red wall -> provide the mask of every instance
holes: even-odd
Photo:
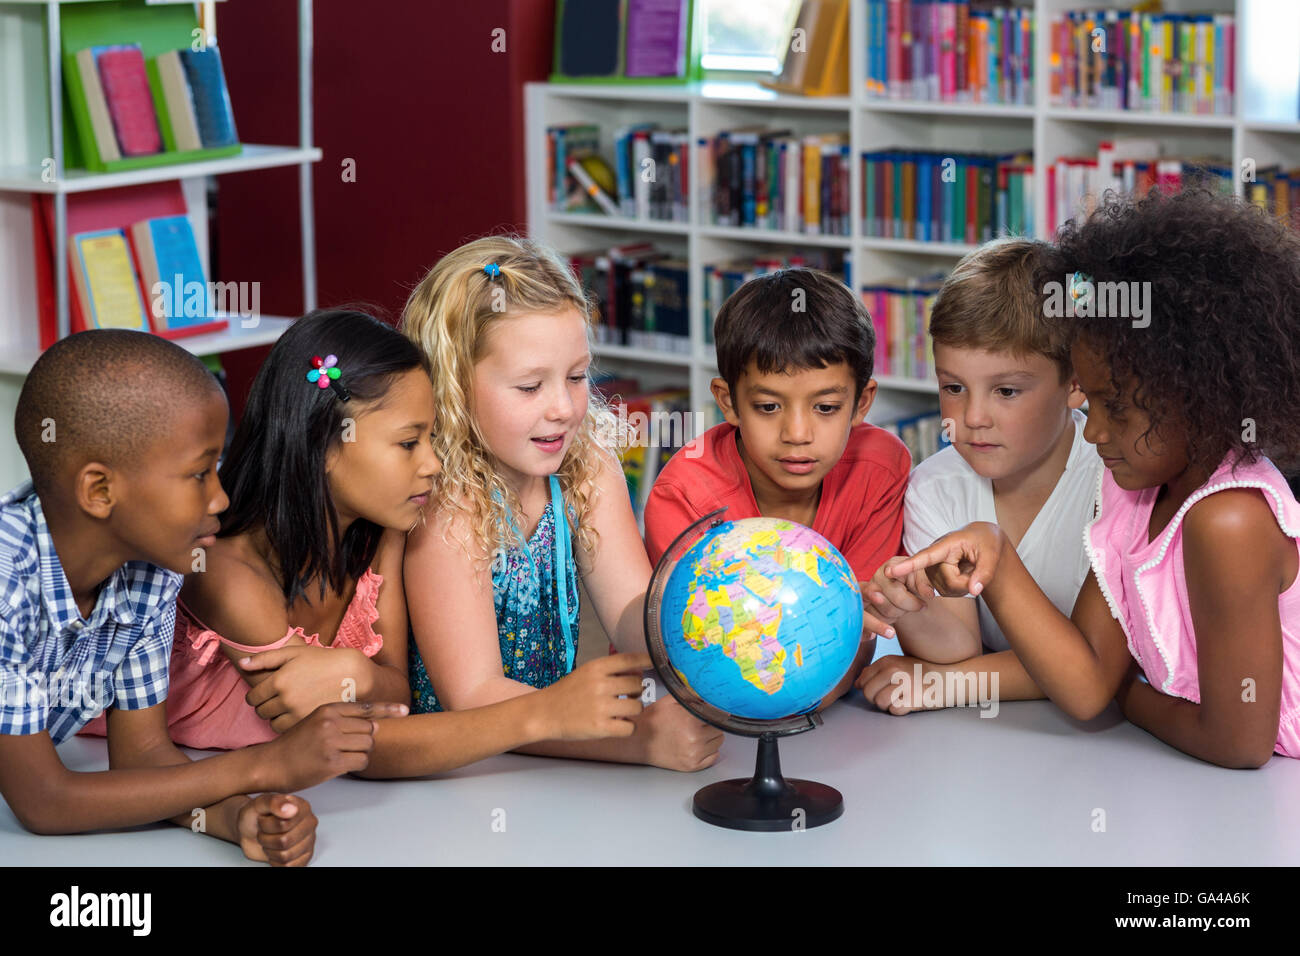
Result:
[[[318,302],[322,306],[362,302],[378,306],[395,322],[409,290],[439,256],[474,236],[501,229],[525,230],[523,82],[545,78],[550,69],[555,0],[372,0],[372,4],[319,0],[314,5],[314,139],[324,156],[314,167]],[[221,281],[260,281],[263,313],[295,316],[302,311],[297,167],[220,177],[212,271]],[[246,143],[297,143],[297,4],[288,0],[219,4],[218,34],[239,136]],[[225,355],[236,415],[266,348]],[[505,28],[505,52],[492,52],[493,29]],[[356,182],[342,181],[342,162],[355,159]]]

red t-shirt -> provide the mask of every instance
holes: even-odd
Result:
[[[829,540],[848,560],[859,580],[868,580],[887,559],[899,553],[903,526],[903,500],[911,463],[909,451],[897,437],[865,422],[853,428],[842,457],[824,477],[813,529]],[[736,428],[728,423],[716,425],[672,457],[653,484],[645,509],[645,541],[651,562],[655,565],[674,539],[694,521],[715,510],[727,506],[726,521],[761,516],[735,438]]]

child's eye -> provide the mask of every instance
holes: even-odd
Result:
[[[1002,398],[1013,398],[1020,394],[1022,390],[1008,387],[1003,387],[996,389],[996,390]]]
[[[532,393],[537,392],[540,388],[540,383],[528,386],[518,386],[519,390],[526,393]]]
[[[588,375],[584,372],[570,377],[570,381],[577,383],[585,382]]]
[[[774,403],[760,403],[753,405],[753,408],[761,413],[769,414],[775,411],[778,406]]]
[[[209,474],[211,469],[206,469],[192,476],[201,483],[206,481],[206,479]]]
[[[405,450],[411,451],[418,443],[419,439],[414,439],[410,440],[399,443]]]
[[[830,416],[838,413],[842,406],[835,404],[820,404],[815,406],[820,413]]]
[[[959,394],[963,387],[957,384],[948,384],[941,386],[941,389],[951,395],[955,395]]]

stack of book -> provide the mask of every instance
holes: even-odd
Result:
[[[547,128],[546,174],[548,205],[553,211],[597,213],[634,218],[684,222],[688,220],[688,196],[689,138],[685,130],[663,130],[651,122],[620,127],[614,132],[614,161],[612,168],[599,152],[601,131],[595,124],[568,124]]]
[[[955,153],[897,148],[863,153],[863,217],[866,236],[873,237],[976,244],[1004,234],[1034,235],[1033,153]]]
[[[238,142],[230,101],[218,48],[170,50],[146,61],[139,44],[113,44],[84,48],[68,58],[64,70],[74,122],[91,166],[97,168],[127,158],[235,146]]]
[[[689,323],[689,267],[687,262],[648,243],[638,243],[576,253],[570,256],[570,266],[587,291],[595,297],[600,315],[594,334],[597,342],[685,354],[690,352]]]
[[[746,227],[811,234],[848,236],[850,232],[850,146],[847,132],[797,136],[787,129],[748,127],[724,131],[710,138],[702,136],[698,142],[702,194],[708,220],[713,225]]]
[[[968,0],[867,0],[866,86],[869,96],[894,99],[1029,105],[1034,102],[1034,14],[1030,7],[973,3]]]
[[[1230,160],[1210,158],[1183,158],[1162,156],[1162,144],[1157,140],[1142,138],[1108,140],[1101,142],[1096,155],[1061,156],[1046,171],[1048,233],[1053,234],[1060,225],[1076,216],[1089,214],[1108,190],[1142,197],[1154,187],[1171,195],[1191,186],[1206,188],[1231,196],[1234,188],[1234,171]]]
[[[871,316],[875,335],[874,375],[886,376],[924,380],[935,380],[932,342],[929,335],[931,308],[944,279],[942,272],[918,278],[889,279],[864,286],[861,291],[862,300]]]
[[[922,461],[951,444],[944,429],[942,415],[936,411],[898,419],[890,422],[880,423],[879,427],[899,437],[908,449],[911,455],[913,468]]]
[[[1050,61],[1049,92],[1051,105],[1105,109],[1143,110],[1229,116],[1234,113],[1236,23],[1232,13],[1161,13],[1111,9],[1070,11],[1053,18],[1050,25]]]
[[[1300,229],[1300,168],[1285,170],[1277,165],[1255,170],[1253,181],[1244,182],[1244,195],[1252,202],[1282,219],[1293,228]]]
[[[644,509],[651,486],[662,468],[677,450],[698,436],[691,425],[695,418],[690,412],[689,390],[685,387],[643,391],[637,379],[608,376],[593,376],[592,385],[611,405],[622,426],[631,433],[619,448],[621,462],[639,529],[644,532]]]
[[[804,267],[818,269],[842,278],[845,284],[851,288],[851,260],[841,250],[827,249],[815,249],[806,251],[779,251],[763,256],[705,265],[703,293],[706,343],[713,343],[713,323],[722,305],[742,284],[750,279],[787,268]]]

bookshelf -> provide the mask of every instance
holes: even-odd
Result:
[[[0,487],[7,490],[27,475],[10,426],[23,379],[40,353],[35,267],[38,250],[34,249],[31,204],[33,195],[46,194],[53,198],[55,249],[67,249],[69,197],[78,193],[173,181],[180,183],[207,277],[212,277],[208,246],[207,177],[289,166],[299,169],[299,215],[305,311],[316,307],[315,235],[312,204],[312,165],[321,159],[321,151],[312,145],[312,0],[297,0],[299,103],[298,143],[286,145],[243,144],[240,154],[183,163],[101,173],[65,167],[65,116],[61,48],[61,10],[71,3],[108,3],[114,0],[0,0],[0,79],[6,94],[0,105],[0,423]],[[273,343],[291,323],[293,318],[261,315],[247,328],[239,316],[225,316],[231,324],[219,333],[177,339],[177,343],[200,357]],[[69,332],[69,282],[65,256],[60,256],[55,274],[55,304],[60,338]]]
[[[701,413],[714,407],[708,386],[717,369],[711,346],[705,343],[702,287],[705,263],[784,248],[834,247],[847,252],[856,288],[884,278],[946,271],[974,245],[868,237],[862,219],[862,152],[894,146],[954,150],[1034,149],[1034,220],[1036,235],[1045,238],[1048,219],[1045,165],[1062,155],[1095,152],[1099,141],[1141,135],[1159,139],[1170,154],[1229,156],[1236,171],[1250,158],[1261,168],[1270,163],[1300,164],[1300,116],[1296,90],[1300,79],[1300,5],[1291,0],[1164,0],[1167,13],[1206,11],[1236,14],[1236,112],[1226,116],[1064,108],[1049,103],[1050,51],[1043,28],[1057,13],[1080,8],[1132,8],[1114,0],[1035,0],[1034,101],[1026,106],[871,99],[865,91],[867,0],[851,0],[849,97],[806,98],[773,92],[757,84],[705,80],[665,89],[531,83],[526,88],[525,121],[529,234],[567,252],[634,240],[651,241],[685,258],[690,266],[690,354],[648,354],[643,350],[602,344],[594,349],[597,368],[641,376],[652,387],[665,380],[690,384],[692,406]],[[700,195],[692,187],[687,222],[644,221],[596,214],[557,213],[548,209],[545,184],[547,126],[564,123],[599,123],[602,154],[612,155],[612,132],[619,125],[650,121],[687,130],[690,144],[721,129],[748,124],[790,127],[799,135],[847,128],[850,135],[851,237],[840,237],[717,226],[708,222]],[[935,383],[878,376],[879,393],[868,420],[880,422],[938,407]],[[689,153],[689,182],[702,182],[694,148]],[[1234,188],[1240,196],[1244,185],[1238,174]]]

